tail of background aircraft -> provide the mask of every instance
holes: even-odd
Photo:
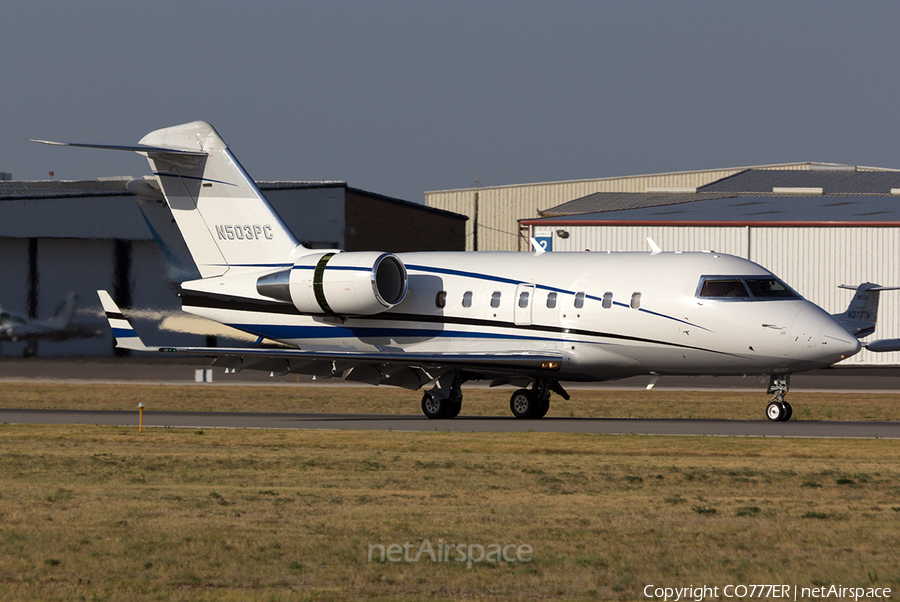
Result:
[[[858,338],[862,338],[873,333],[876,326],[880,292],[887,290],[898,290],[900,287],[886,287],[871,283],[864,283],[856,287],[841,284],[840,288],[856,291],[847,310],[842,313],[832,315]]]
[[[42,326],[49,328],[53,328],[62,329],[69,325],[74,315],[79,298],[71,291],[65,300],[61,302],[53,316],[43,321]]]

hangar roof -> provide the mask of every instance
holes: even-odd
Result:
[[[790,198],[735,195],[722,198],[695,200],[683,203],[542,218],[522,221],[525,225],[579,225],[619,223],[645,223],[650,222],[669,225],[703,224],[708,225],[744,225],[762,223],[770,225],[836,225],[844,223],[862,224],[876,222],[883,225],[900,223],[900,198],[892,196],[794,196]]]
[[[726,177],[699,188],[697,192],[712,193],[773,193],[774,188],[823,188],[823,194],[891,194],[891,188],[900,188],[900,171],[782,170],[768,170],[748,169],[731,176]]]
[[[900,222],[900,170],[859,171],[852,167],[830,166],[830,169],[797,170],[747,169],[696,189],[665,189],[643,193],[595,193],[541,212],[542,218],[522,220],[524,225],[626,222],[694,224],[743,224],[758,223],[825,224],[874,222],[883,224]]]

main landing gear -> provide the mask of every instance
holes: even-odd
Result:
[[[766,411],[766,415],[768,419],[774,422],[782,422],[790,420],[792,413],[792,406],[784,399],[789,389],[790,375],[784,375],[776,375],[770,376],[770,378],[767,392],[774,395],[767,405]]]
[[[551,390],[567,400],[571,397],[568,394],[557,381],[549,381],[545,379],[536,379],[532,385],[532,389],[520,389],[514,392],[510,399],[510,408],[515,418],[532,419],[543,418],[548,412],[550,404],[550,396]]]
[[[536,379],[533,383],[531,389],[520,389],[514,392],[510,399],[510,409],[515,417],[536,419],[544,417],[548,412],[550,404],[550,393],[555,392],[568,401],[570,397],[558,381],[549,381],[545,379]],[[457,375],[452,375],[452,379],[440,379],[434,388],[424,393],[421,404],[422,410],[426,417],[430,419],[451,419],[457,417],[461,410],[462,397],[461,386],[463,380]]]

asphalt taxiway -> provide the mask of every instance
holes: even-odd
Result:
[[[147,428],[176,428],[209,429],[213,428],[347,430],[417,432],[535,432],[703,436],[808,438],[863,438],[900,439],[900,421],[792,421],[784,423],[774,423],[764,420],[617,419],[600,418],[545,418],[537,420],[525,420],[508,417],[458,417],[452,420],[429,420],[423,416],[404,415],[303,413],[144,411],[143,426]],[[138,428],[138,411],[34,410],[0,409],[0,424],[81,424],[131,427]]]
[[[141,356],[137,355],[129,357],[85,357],[35,358],[0,357],[0,382],[44,381],[42,382],[161,384],[194,384],[197,370],[209,369],[211,360],[206,358]],[[841,367],[794,374],[791,378],[791,390],[796,391],[839,391],[900,392],[900,368],[888,367]],[[759,391],[765,397],[766,380],[752,376],[706,377],[684,376],[664,376],[656,387],[657,390],[703,390],[718,389]],[[310,377],[296,374],[272,377],[265,371],[245,370],[235,374],[224,374],[220,367],[212,371],[213,385],[242,385],[291,386],[310,383]],[[594,383],[565,383],[566,389],[644,389],[650,380],[650,376],[639,376],[619,380]],[[336,378],[316,381],[316,385],[331,384],[341,386],[355,385]],[[468,383],[466,387],[487,385],[487,383]],[[211,383],[200,383],[206,387]]]
[[[876,438],[900,439],[900,421],[817,421],[795,420],[783,424],[763,420],[623,419],[550,417],[538,420],[522,420],[511,417],[461,416],[453,420],[429,420],[421,415],[388,415],[362,414],[144,411],[144,426],[151,428],[229,428],[477,432],[542,432],[767,437]],[[250,385],[302,386],[309,383],[308,377],[289,376],[269,378],[267,373],[249,371],[227,376],[216,371],[214,383],[194,383],[196,372],[209,367],[209,360],[201,358],[153,358],[126,357],[122,358],[0,358],[0,382],[45,382],[142,383],[207,386]],[[855,391],[892,393],[900,390],[900,368],[846,368],[813,371],[792,376],[792,391],[831,391],[851,394]],[[138,411],[32,410],[0,409],[0,423],[86,424],[138,427]],[[766,387],[758,378],[724,377],[716,378],[664,377],[656,389],[704,390],[715,389],[757,390],[764,401]],[[567,388],[590,388],[643,389],[649,380],[646,376],[606,383],[566,384]],[[338,379],[314,383],[355,386]]]

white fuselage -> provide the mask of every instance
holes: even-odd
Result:
[[[399,351],[433,353],[552,351],[564,356],[559,380],[606,380],[641,374],[781,374],[828,366],[859,351],[859,341],[821,308],[797,295],[786,298],[732,298],[699,296],[703,277],[775,277],[753,261],[716,253],[541,253],[398,253],[408,273],[408,294],[400,304],[375,316],[303,316],[291,305],[262,297],[254,287],[258,277],[280,266],[231,267],[224,276],[184,283],[183,309],[264,338],[309,350]]]

